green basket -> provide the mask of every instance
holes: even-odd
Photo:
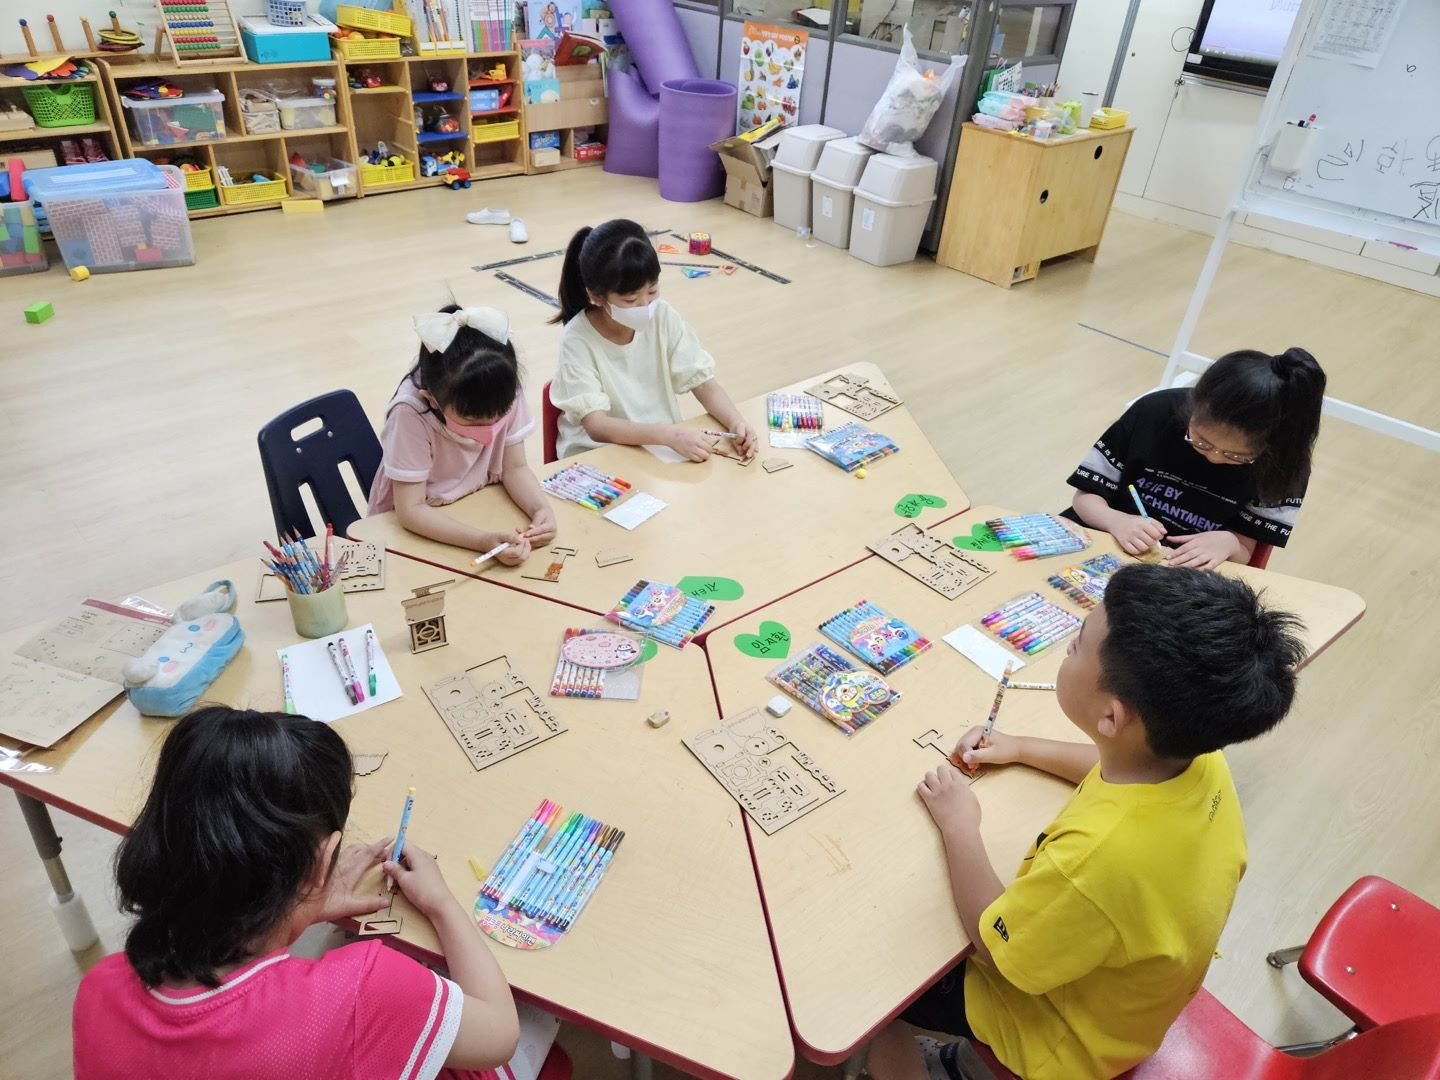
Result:
[[[185,199],[187,209],[193,211],[214,208],[219,206],[219,199],[216,189],[212,188],[186,190]]]
[[[95,96],[94,83],[55,86],[25,87],[23,92],[27,108],[38,126],[44,128],[55,128],[90,125],[96,123]]]

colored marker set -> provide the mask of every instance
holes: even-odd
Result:
[[[1061,592],[1079,606],[1088,610],[1098,606],[1102,600],[1109,578],[1123,565],[1114,555],[1102,554],[1077,565],[1064,568],[1048,578],[1047,583]]]
[[[851,422],[833,430],[807,439],[804,444],[810,449],[848,473],[865,466],[874,461],[898,452],[900,447],[887,436],[869,429],[857,422]]]
[[[986,525],[995,533],[1003,548],[1007,550],[1017,559],[1023,561],[1078,552],[1089,546],[1089,539],[1071,529],[1057,516],[1049,514],[1030,514],[1003,517],[987,521]]]
[[[335,640],[327,643],[327,652],[344,688],[351,705],[357,705],[366,700],[365,687],[360,678],[354,658],[343,635],[339,635]],[[373,629],[366,629],[366,650],[369,693],[373,696],[377,691],[377,675],[375,661],[376,644]],[[287,701],[287,711],[292,711],[293,699],[291,691],[288,659],[282,655],[282,675],[285,685]]]
[[[513,838],[481,888],[473,910],[482,932],[509,947],[525,950],[544,949],[555,943],[573,925],[600,883],[625,834],[622,830],[576,812],[566,815],[559,803],[545,799]]]
[[[296,533],[281,536],[279,547],[262,540],[270,559],[262,558],[262,564],[283,583],[290,592],[305,595],[322,592],[330,588],[339,580],[348,552],[342,552],[338,561],[332,562],[330,557],[333,527],[327,526],[323,561],[317,557],[306,542]]]
[[[550,690],[550,696],[619,700],[638,700],[642,668],[637,665],[643,651],[641,642],[633,636],[609,629],[570,628],[565,630]]]
[[[901,694],[890,687],[883,677],[872,672],[861,670],[847,658],[823,643],[817,642],[796,657],[778,666],[767,674],[768,680],[850,734],[869,724],[900,700]]]
[[[632,485],[620,478],[612,476],[585,464],[574,464],[567,467],[541,482],[546,491],[559,498],[575,502],[590,509],[598,511],[621,499],[630,492]]]
[[[779,432],[797,431],[818,432],[823,428],[824,418],[823,404],[819,399],[807,394],[772,393],[767,396],[767,407],[768,425],[771,430]]]
[[[1038,593],[1029,593],[1017,598],[982,618],[981,623],[985,630],[1028,657],[1037,655],[1077,630],[1082,622],[1080,617],[1047,600]]]
[[[626,593],[607,616],[608,620],[645,634],[659,642],[679,648],[690,642],[714,612],[714,606],[692,598],[671,585],[641,580]]]
[[[932,643],[912,627],[866,600],[861,600],[856,605],[837,614],[819,626],[820,632],[883,674],[889,674],[930,648]]]

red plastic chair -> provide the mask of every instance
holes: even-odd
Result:
[[[1203,988],[1171,1027],[1157,1052],[1117,1080],[1388,1080],[1440,1080],[1440,1015],[1416,1016],[1375,1028],[1311,1058],[1291,1057],[1265,1042]],[[974,1043],[974,1047],[998,1080],[1017,1080],[982,1044]]]
[[[1257,541],[1247,565],[1262,569],[1267,565],[1273,549],[1273,545]]]
[[[1300,976],[1363,1031],[1415,1015],[1440,1012],[1440,909],[1380,876],[1364,876],[1353,884],[1325,913],[1305,946],[1275,951],[1266,957],[1271,966],[1281,968],[1298,959]]]
[[[542,390],[542,457],[544,465],[557,461],[558,426],[561,411],[553,405],[550,396],[551,382],[547,381]]]

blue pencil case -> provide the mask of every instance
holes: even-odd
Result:
[[[236,593],[232,582],[225,581],[212,584],[205,593],[178,609],[175,623],[140,657],[128,663],[124,671],[128,699],[143,716],[180,717],[189,712],[244,645],[244,633],[236,617],[223,608],[234,608]]]

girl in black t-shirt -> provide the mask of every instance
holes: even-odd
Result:
[[[1232,352],[1215,361],[1193,387],[1155,391],[1140,398],[1099,438],[1067,482],[1078,490],[1066,516],[1111,533],[1126,552],[1138,555],[1162,541],[1174,549],[1167,556],[1171,565],[1210,569],[1225,561],[1248,562],[1257,542],[1284,547],[1299,511],[1310,474],[1313,445],[1318,431],[1326,378],[1318,362],[1304,349],[1294,348],[1275,356],[1252,350]],[[1134,485],[1150,516],[1148,520],[1136,513],[1129,487]]]

